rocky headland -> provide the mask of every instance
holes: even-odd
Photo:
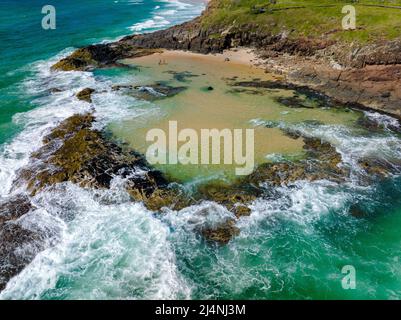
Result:
[[[140,154],[111,140],[107,133],[93,129],[95,118],[92,113],[75,115],[63,121],[44,138],[42,147],[31,155],[30,163],[19,171],[14,184],[15,190],[26,185],[27,194],[18,194],[0,203],[0,256],[2,268],[0,272],[0,291],[9,279],[21,271],[43,247],[42,235],[26,229],[14,222],[35,209],[31,202],[31,197],[60,183],[67,182],[75,183],[84,188],[108,189],[114,176],[124,178],[125,188],[134,201],[140,201],[152,211],[163,214],[163,208],[178,210],[203,201],[214,201],[233,213],[233,218],[220,225],[200,230],[200,234],[210,241],[225,244],[240,231],[236,226],[236,220],[251,213],[249,206],[257,197],[271,197],[268,186],[290,185],[298,180],[312,181],[323,179],[341,183],[349,178],[350,172],[342,163],[342,155],[328,142],[282,128],[288,136],[304,141],[305,158],[292,162],[265,163],[256,168],[252,174],[231,184],[220,184],[212,183],[204,185],[195,193],[190,194],[179,188],[161,172],[152,168]],[[163,49],[177,49],[209,54],[239,47],[252,48],[260,58],[257,63],[268,72],[280,74],[282,80],[269,82],[234,82],[233,86],[244,89],[261,88],[288,88],[300,92],[316,95],[324,103],[338,104],[348,107],[372,109],[401,119],[401,39],[391,39],[362,43],[356,41],[349,43],[323,35],[309,36],[289,33],[285,25],[279,33],[275,27],[270,30],[250,21],[235,22],[231,20],[214,22],[214,18],[226,1],[211,0],[202,16],[178,26],[148,34],[128,36],[114,43],[94,45],[78,49],[72,54],[56,63],[51,69],[60,71],[87,70],[118,65],[120,60],[158,53]],[[148,86],[138,87],[116,86],[112,90],[124,90],[141,99],[152,100],[170,96],[185,90],[185,86],[173,88],[157,83]],[[385,177],[401,167],[400,163],[392,164],[379,162],[375,159],[366,158],[358,161],[366,176]],[[76,95],[78,99],[91,103],[94,90],[88,87]],[[271,12],[264,8],[247,7],[247,14],[254,16]],[[305,107],[300,101],[288,100],[287,104]],[[370,123],[361,119],[361,125],[375,127],[377,123]],[[28,243],[30,248],[28,254],[19,254]],[[155,96],[153,90],[161,94]]]
[[[121,59],[139,57],[158,52],[162,49],[185,50],[207,54],[212,53],[220,53],[225,50],[240,47],[253,48],[259,57],[258,63],[260,67],[283,76],[286,84],[293,85],[306,86],[350,106],[371,109],[401,118],[401,85],[401,42],[400,38],[388,39],[379,36],[368,42],[358,41],[358,30],[321,30],[322,34],[302,34],[283,25],[278,33],[276,20],[272,22],[272,28],[257,24],[251,20],[240,22],[229,16],[224,22],[216,18],[227,4],[223,1],[212,0],[201,16],[186,23],[152,33],[128,36],[115,43],[94,45],[79,49],[71,55],[55,64],[52,68],[60,70],[86,70],[97,67],[104,67],[117,64]],[[239,1],[238,7],[246,10],[245,15],[258,18],[262,14],[274,16],[274,12],[283,9],[271,7],[270,12],[255,11],[252,7]],[[345,34],[356,33],[355,40],[347,41],[331,36],[338,33]]]

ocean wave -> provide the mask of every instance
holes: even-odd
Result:
[[[34,199],[34,203],[43,208],[41,214],[35,217],[49,216],[53,218],[38,222],[43,227],[56,228],[58,237],[56,244],[39,253],[31,263],[17,276],[12,279],[0,295],[0,299],[38,299],[42,298],[75,299],[184,299],[189,297],[190,289],[177,270],[174,253],[168,240],[169,229],[140,204],[133,204],[121,188],[115,187],[105,191],[89,191],[68,183],[53,190],[42,193]],[[31,227],[36,219],[27,216],[25,224]],[[63,288],[57,289],[61,282]]]
[[[162,6],[156,6],[154,10],[151,18],[144,20],[133,25],[129,29],[135,33],[139,33],[150,32],[169,26],[175,25],[191,19],[197,16],[201,13],[204,8],[204,3],[201,2],[197,3],[188,3],[179,1],[171,0],[160,1],[165,4]]]
[[[289,123],[282,121],[276,122],[268,120],[258,119],[253,119],[249,122],[254,126],[278,127],[285,130],[292,130],[298,132],[303,136],[307,137],[318,138],[333,145],[342,156],[343,162],[355,168],[358,160],[368,157],[378,157],[387,160],[397,159],[401,158],[401,146],[399,137],[396,133],[388,132],[386,134],[361,132],[360,129],[342,125],[329,125],[325,124],[304,122],[294,123]],[[389,124],[393,125],[398,124],[397,120],[387,116],[376,114],[369,114],[385,124]]]

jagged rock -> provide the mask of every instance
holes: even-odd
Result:
[[[342,159],[340,154],[328,142],[323,142],[319,139],[309,138],[304,137],[306,155],[305,159],[293,162],[265,163],[258,166],[252,174],[245,178],[245,182],[257,185],[264,182],[267,182],[274,186],[287,185],[299,180],[307,180],[311,181],[325,179],[337,182],[343,181],[349,174],[347,170],[339,166]]]
[[[53,94],[54,93],[58,93],[64,91],[58,88],[52,88],[48,90],[50,91],[49,92]]]
[[[93,103],[92,102],[91,94],[95,92],[95,90],[91,88],[86,88],[76,94],[76,97],[80,100],[85,101],[89,103]]]
[[[235,222],[234,220],[230,220],[225,223],[220,225],[220,226],[213,228],[206,228],[201,231],[202,235],[208,240],[220,243],[221,244],[227,244],[233,237],[238,235],[239,233],[239,229],[235,226]]]
[[[399,174],[401,171],[401,159],[393,159],[393,161],[389,161],[371,157],[365,157],[358,160],[358,165],[366,172],[368,177],[371,179],[384,178],[388,177],[393,174]]]
[[[163,208],[169,208],[173,210],[180,210],[191,205],[195,203],[193,199],[187,195],[179,191],[169,188],[165,186],[161,187],[160,185],[155,189],[147,193],[140,190],[134,186],[133,189],[128,183],[127,189],[128,193],[132,196],[135,201],[140,201],[144,203],[147,208],[153,211],[159,211]]]
[[[401,133],[401,126],[396,124],[400,123],[398,122],[394,122],[394,124],[390,123],[388,123],[385,125],[382,123],[365,115],[361,115],[356,122],[357,125],[362,127],[366,129],[371,132],[380,132],[386,129],[388,129],[392,131],[397,133]]]
[[[94,118],[90,113],[82,115],[75,115],[65,120],[48,135],[43,140],[44,146],[31,155],[31,165],[21,169],[18,173],[15,185],[26,183],[28,190],[35,194],[45,188],[61,182],[71,181],[84,187],[101,188],[108,188],[112,179],[116,174],[125,177],[137,171],[146,171],[145,175],[138,174],[127,180],[139,190],[147,194],[167,182],[159,172],[148,168],[146,161],[143,157],[135,153],[124,152],[122,148],[104,138],[102,133],[91,128]]]
[[[114,44],[103,44],[93,45],[78,49],[69,56],[61,60],[52,66],[52,70],[69,71],[83,71],[97,67],[103,67],[116,64],[118,60],[130,57],[139,57],[161,52],[160,50],[154,49],[142,48],[131,46],[125,43],[118,43],[118,45]]]
[[[0,203],[0,225],[8,221],[15,220],[22,216],[30,211],[33,207],[28,196],[24,195],[17,195]]]
[[[29,230],[27,230],[14,222],[19,219],[19,218],[31,211],[33,207],[27,195],[17,195],[5,200],[0,203],[0,287],[0,291],[4,289],[8,281],[22,270],[33,259],[37,252],[41,250],[43,246],[39,240],[40,236],[39,234]]]
[[[0,226],[0,291],[4,289],[8,281],[13,277],[22,271],[25,266],[31,262],[38,252],[44,249],[43,236],[35,232],[28,230],[17,224],[11,221]]]
[[[200,187],[198,191],[201,199],[205,199],[210,200],[225,206],[228,210],[232,212],[238,217],[242,216],[249,215],[250,209],[246,206],[257,198],[261,194],[260,190],[249,185],[241,185],[241,183],[235,183],[228,185],[228,184],[213,182],[204,185]]]

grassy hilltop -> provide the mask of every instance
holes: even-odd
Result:
[[[211,0],[209,7],[202,20],[202,29],[217,29],[225,27],[240,28],[245,25],[253,25],[256,31],[277,34],[286,30],[290,37],[297,37],[301,36],[312,37],[319,37],[323,36],[330,39],[363,43],[369,43],[381,40],[391,40],[401,36],[401,0],[379,1],[362,0],[358,1],[324,0],[280,0],[274,1],[264,0]],[[343,30],[341,23],[344,16],[341,9],[349,3],[356,7],[356,30],[350,31]]]

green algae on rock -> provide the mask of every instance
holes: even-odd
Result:
[[[117,61],[128,57],[140,57],[160,52],[160,50],[135,47],[125,44],[116,45],[98,44],[78,49],[66,58],[62,59],[52,66],[52,70],[67,71],[84,71],[93,68],[110,66],[117,63]]]
[[[95,92],[95,90],[91,88],[85,88],[76,94],[76,97],[80,100],[85,101],[89,103],[93,103],[92,102],[91,94]]]
[[[18,172],[18,177],[14,184],[27,183],[27,188],[31,193],[35,194],[45,188],[58,183],[69,181],[78,184],[83,187],[102,188],[109,188],[113,176],[118,175],[126,177],[139,168],[143,168],[146,174],[139,174],[131,178],[131,184],[145,193],[149,193],[160,185],[165,185],[166,181],[160,172],[148,169],[147,164],[143,157],[133,152],[126,152],[120,147],[104,138],[102,132],[90,128],[95,118],[90,113],[81,115],[75,115],[65,120],[48,134],[43,140],[44,146],[31,155],[32,163]]]
[[[319,139],[303,137],[305,143],[304,148],[306,152],[305,159],[293,162],[265,163],[256,168],[254,172],[244,179],[250,183],[258,185],[263,182],[267,182],[275,186],[287,185],[299,180],[305,180],[312,181],[324,179],[330,180],[336,182],[344,181],[349,174],[347,169],[340,166],[342,160],[341,156],[332,145]]]
[[[224,245],[225,244],[229,243],[230,240],[235,236],[239,234],[239,230],[235,225],[235,221],[233,220],[229,220],[225,223],[221,225],[214,228],[206,228],[201,230],[201,233],[207,240],[219,243]]]

